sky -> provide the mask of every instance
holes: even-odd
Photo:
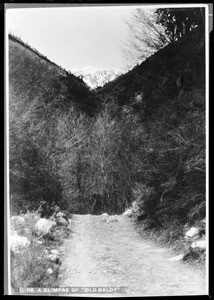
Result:
[[[133,7],[116,7],[80,7],[48,8],[25,8],[7,9],[6,14],[6,27],[9,32],[14,34],[44,55],[49,59],[67,70],[81,70],[93,68],[96,69],[123,69],[125,66],[122,51],[126,41],[128,32],[128,28],[124,21],[129,19],[134,9]]]

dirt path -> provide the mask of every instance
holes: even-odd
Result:
[[[74,215],[71,221],[72,232],[69,238],[65,242],[63,247],[64,251],[62,269],[65,269],[61,276],[61,287],[126,287],[126,293],[118,294],[91,294],[91,296],[127,296],[131,295],[136,296],[149,296],[154,295],[158,296],[171,295],[201,295],[206,294],[205,278],[205,274],[199,269],[182,262],[170,261],[167,260],[176,255],[170,249],[160,248],[151,241],[142,239],[134,229],[130,221],[125,216],[118,216],[116,222],[110,222],[107,216],[107,223],[102,216],[82,215]]]

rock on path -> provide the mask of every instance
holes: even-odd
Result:
[[[64,253],[62,258],[61,287],[126,287],[126,293],[120,294],[87,294],[88,297],[93,296],[108,296],[112,297],[119,296],[158,296],[181,295],[206,295],[205,275],[203,270],[196,266],[194,267],[181,261],[170,261],[169,259],[175,255],[170,249],[160,248],[152,241],[143,239],[134,229],[132,223],[124,216],[118,216],[118,222],[103,222],[102,216],[82,215],[74,215],[71,221],[72,232],[69,238],[65,242],[63,247]],[[67,293],[63,295],[69,296]]]

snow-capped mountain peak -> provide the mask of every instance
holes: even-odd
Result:
[[[79,70],[72,70],[72,73],[76,76],[78,76],[82,78],[85,83],[93,89],[102,86],[110,81],[114,80],[116,78],[121,75],[125,73],[125,70],[123,69],[102,69],[97,67],[93,67],[87,66]]]

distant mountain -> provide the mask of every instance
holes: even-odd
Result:
[[[124,69],[102,69],[98,70],[87,68],[86,70],[76,71],[73,72],[74,75],[80,77],[87,85],[93,89],[104,86],[107,83],[114,80],[115,79],[126,72]]]

